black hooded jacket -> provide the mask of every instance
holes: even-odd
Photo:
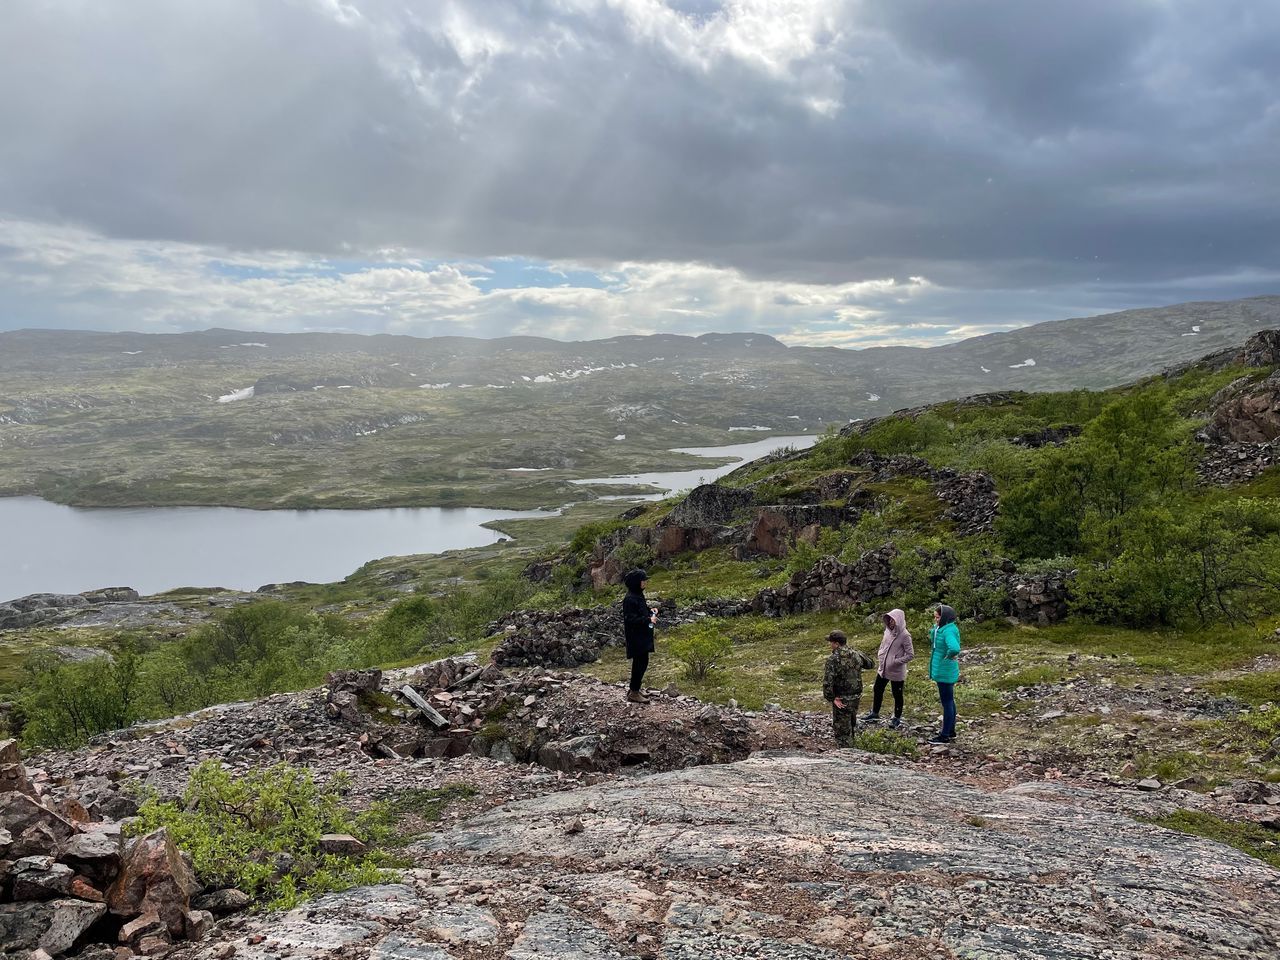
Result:
[[[627,588],[627,592],[623,600],[622,608],[626,653],[629,660],[640,653],[651,653],[655,650],[654,631],[651,621],[652,612],[641,589],[641,583],[648,578],[644,570],[633,570],[624,576],[623,581]]]

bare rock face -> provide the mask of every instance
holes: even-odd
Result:
[[[108,906],[113,914],[123,917],[135,917],[154,912],[163,920],[170,935],[178,939],[185,935],[185,914],[190,908],[190,897],[199,891],[199,887],[191,867],[181,855],[163,828],[133,841],[125,853],[118,878],[108,892]]]
[[[573,957],[611,957],[640,932],[656,945],[651,956],[713,960],[732,957],[953,956],[1042,960],[1107,956],[1116,960],[1177,956],[1189,958],[1266,955],[1280,936],[1280,874],[1235,850],[1072,803],[1051,802],[1016,793],[991,793],[913,770],[847,762],[837,757],[763,755],[736,764],[659,774],[636,782],[558,793],[496,809],[423,844],[454,884],[484,876],[491,905],[532,892],[536,908],[515,936],[515,945],[561,941],[579,945]],[[518,862],[537,852],[525,867],[499,868],[494,863]],[[581,832],[562,828],[569,820],[581,820]]]
[[[709,483],[693,488],[669,515],[672,523],[687,527],[711,527],[731,524],[737,515],[754,504],[755,497],[751,490],[730,487],[715,483]]]
[[[56,848],[76,832],[73,824],[41,804],[37,800],[23,792],[13,791],[0,795],[0,829],[6,830],[13,839],[7,856],[15,859],[28,856],[43,855]]]
[[[1280,366],[1280,330],[1265,330],[1251,336],[1236,358],[1236,362],[1244,365],[1257,367]]]
[[[114,587],[77,594],[33,594],[0,604],[0,629],[17,629],[60,620],[69,612],[88,607],[106,604],[125,603],[140,600],[139,594],[131,588]]]
[[[292,912],[248,918],[233,943],[201,949],[199,959],[234,956],[239,960],[355,956],[386,960],[465,960],[478,957],[573,960],[825,960],[882,956],[898,960],[941,957],[981,960],[1137,960],[1271,957],[1280,938],[1280,872],[1224,845],[1154,827],[1091,805],[1091,793],[1055,794],[1035,783],[996,793],[900,766],[874,765],[840,755],[774,754],[719,766],[701,767],[553,793],[496,808],[410,848],[425,862],[398,882],[327,895]]]
[[[898,552],[892,543],[863,554],[853,565],[846,565],[834,557],[821,557],[810,570],[797,572],[780,588],[765,588],[751,602],[751,610],[771,617],[810,611],[844,609],[888,595],[892,590],[892,561]]]

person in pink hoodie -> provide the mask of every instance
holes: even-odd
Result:
[[[908,662],[914,658],[912,637],[906,626],[904,610],[894,609],[883,615],[885,629],[877,656],[877,671],[873,688],[873,705],[871,711],[861,718],[865,722],[877,722],[880,718],[880,712],[886,686],[891,686],[894,702],[894,715],[888,726],[895,728],[901,726],[904,700],[904,688]]]

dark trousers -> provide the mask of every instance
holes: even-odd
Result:
[[[643,678],[648,666],[650,657],[649,651],[636,653],[632,658],[630,685],[630,689],[636,692],[640,691]]]
[[[956,707],[954,695],[954,683],[937,682],[939,697],[943,711],[943,723],[940,735],[947,738],[955,737],[956,713]]]
[[[884,693],[886,686],[891,686],[894,703],[894,716],[899,718],[903,715],[904,699],[904,681],[896,680],[891,681],[877,673],[874,683],[872,713],[879,715],[882,705]]]

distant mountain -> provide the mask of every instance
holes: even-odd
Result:
[[[847,349],[788,347],[761,333],[625,336],[566,343],[538,337],[476,338],[254,333],[219,329],[181,335],[28,330],[0,333],[0,493],[34,493],[80,503],[231,503],[257,506],[413,503],[540,504],[563,500],[571,478],[626,473],[683,462],[669,448],[732,442],[753,434],[800,434],[906,407],[990,390],[1098,388],[1126,382],[1240,343],[1257,330],[1280,326],[1280,295],[1229,302],[1192,303],[1052,322],[941,346]],[[513,475],[516,466],[541,472]]]

